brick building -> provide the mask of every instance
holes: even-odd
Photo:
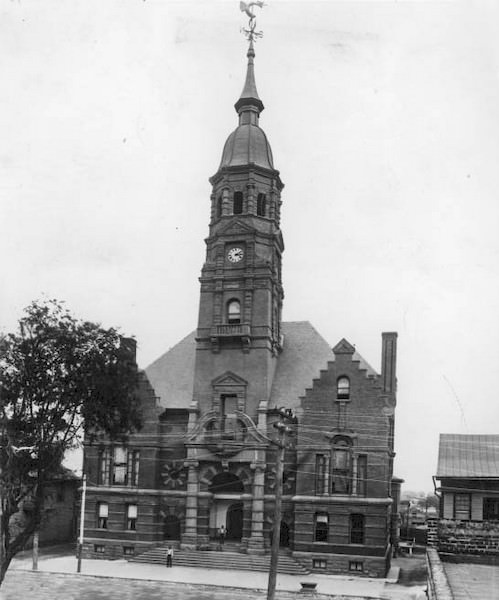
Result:
[[[273,427],[280,406],[294,409],[298,418],[293,446],[287,451],[283,482],[283,518],[279,542],[313,570],[332,572],[348,571],[383,576],[388,568],[391,545],[394,411],[396,402],[396,333],[383,333],[379,375],[344,338],[333,349],[308,322],[281,322],[283,296],[281,262],[284,246],[280,225],[282,183],[266,135],[258,124],[263,105],[257,92],[254,75],[254,49],[250,43],[245,87],[235,106],[240,121],[225,143],[219,168],[212,177],[206,259],[202,268],[198,328],[141,373],[140,387],[146,423],[141,433],[129,437],[126,447],[113,446],[104,440],[86,447],[86,466],[90,484],[86,504],[85,548],[86,556],[134,554],[149,546],[172,540],[187,548],[209,548],[223,523],[232,549],[257,554],[268,552],[273,531],[276,450],[269,440],[276,436]]]

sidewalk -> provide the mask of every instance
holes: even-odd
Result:
[[[83,559],[81,573],[87,575],[125,579],[172,582],[246,589],[266,590],[268,577],[266,573],[256,572],[182,567],[176,566],[169,568],[160,565],[137,563],[131,563],[125,560],[101,560]],[[335,596],[367,599],[402,598],[409,600],[416,597],[413,589],[387,584],[385,579],[375,579],[315,574],[299,576],[277,574],[277,590],[295,592],[300,590],[302,581],[308,581],[317,583],[316,593]],[[71,574],[76,573],[77,561],[74,556],[40,556],[38,566],[40,572],[62,573]],[[10,569],[20,571],[31,571],[32,565],[31,555],[24,553],[12,561]]]

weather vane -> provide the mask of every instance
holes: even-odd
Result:
[[[249,21],[248,28],[241,28],[241,30],[249,41],[252,42],[259,38],[263,37],[263,31],[255,31],[256,25],[256,17],[253,11],[255,5],[261,8],[266,4],[261,0],[255,0],[247,2],[240,0],[240,10],[248,15]]]

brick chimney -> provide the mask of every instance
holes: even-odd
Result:
[[[120,339],[120,346],[122,350],[126,352],[130,360],[135,364],[136,362],[136,353],[137,343],[135,339],[131,337],[127,337],[121,336]]]
[[[382,358],[381,371],[383,391],[389,393],[396,393],[396,367],[397,345],[397,338],[398,334],[395,332],[382,332]]]

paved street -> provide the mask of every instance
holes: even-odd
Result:
[[[251,590],[160,581],[134,580],[109,577],[98,577],[85,575],[40,573],[12,570],[8,574],[0,593],[0,600],[158,600],[263,600],[267,594],[262,591],[258,592]],[[295,600],[304,595],[293,592],[279,591],[275,596],[280,600]],[[330,599],[331,596],[315,595],[314,599]],[[367,597],[355,597],[349,596],[349,600],[354,600]]]
[[[175,565],[171,569],[155,564],[131,563],[125,560],[83,560],[81,575],[76,574],[76,558],[70,553],[44,549],[39,560],[39,572],[31,571],[31,557],[29,552],[21,553],[13,562],[0,592],[0,600],[154,600],[158,599],[165,600],[263,600],[266,596],[268,574],[259,572],[183,567]],[[350,576],[332,576],[317,574],[298,576],[279,574],[277,581],[277,600],[302,600],[307,597],[300,593],[300,581],[314,581],[317,585],[317,594],[311,597],[317,599],[380,600],[415,600],[422,586],[408,587],[390,583],[382,579],[359,578]]]

